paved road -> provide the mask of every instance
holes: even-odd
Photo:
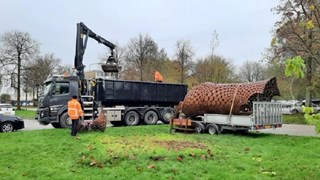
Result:
[[[304,125],[284,124],[283,124],[282,128],[274,129],[268,129],[257,131],[263,133],[280,134],[284,134],[296,136],[311,136],[320,137],[320,134],[316,134],[315,127],[316,126]],[[26,127],[22,130],[31,130],[50,129],[54,129],[51,124],[46,126],[42,125],[40,125],[37,121],[33,120],[24,120],[25,126]]]
[[[288,124],[284,124],[283,123],[282,128],[274,129],[267,129],[259,131],[260,132],[264,133],[279,134],[285,134],[295,136],[311,136],[320,137],[320,134],[317,134],[315,130],[315,126],[311,125],[302,125]]]
[[[51,124],[46,126],[44,125],[40,125],[38,121],[34,120],[26,120],[25,118],[24,122],[25,128],[21,130],[33,130],[48,129],[53,129],[53,126]]]

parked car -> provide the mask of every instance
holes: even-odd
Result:
[[[292,114],[291,109],[292,111],[292,106],[294,105],[291,104],[282,104],[282,113],[285,114]]]
[[[19,117],[15,116],[11,116],[0,114],[0,131],[3,132],[11,132],[21,129],[25,128],[24,127],[24,121]]]
[[[302,108],[303,105],[304,107],[305,103],[306,102],[298,102],[294,104],[291,108],[291,110],[290,110],[292,114],[303,113]],[[320,106],[317,105],[313,103],[311,104],[313,109],[314,113],[320,113]]]
[[[0,104],[0,114],[7,115],[15,116],[13,115],[15,115],[15,108],[10,104]]]

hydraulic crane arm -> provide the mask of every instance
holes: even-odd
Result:
[[[76,51],[75,56],[74,65],[77,71],[77,75],[79,76],[80,80],[84,80],[84,71],[85,65],[83,65],[83,58],[85,51],[87,43],[88,37],[95,39],[97,42],[102,44],[110,48],[111,52],[111,55],[110,55],[106,64],[102,66],[104,72],[118,72],[118,69],[117,62],[114,57],[114,50],[116,47],[114,44],[100,36],[95,33],[87,27],[84,23],[81,22],[77,24],[76,45]],[[85,40],[84,38],[85,35]]]

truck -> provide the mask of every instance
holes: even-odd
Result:
[[[35,119],[39,121],[40,124],[45,125],[51,124],[56,128],[70,128],[72,124],[67,112],[67,102],[71,99],[73,95],[77,95],[83,107],[85,120],[92,120],[97,116],[99,107],[102,107],[107,116],[107,121],[116,126],[124,125],[131,126],[142,124],[150,125],[155,124],[160,120],[164,123],[169,123],[172,117],[175,113],[174,107],[183,99],[187,92],[187,85],[183,84],[165,83],[111,79],[104,77],[89,79],[85,79],[84,72],[83,58],[86,47],[87,41],[89,37],[110,48],[111,54],[105,64],[102,65],[102,68],[105,73],[118,73],[120,68],[119,64],[114,55],[115,45],[95,33],[82,23],[77,23],[76,46],[76,50],[74,64],[76,70],[76,74],[66,75],[55,75],[49,78],[43,83],[42,88],[38,102],[38,107]]]

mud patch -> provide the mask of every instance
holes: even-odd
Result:
[[[178,141],[172,140],[170,141],[154,141],[154,143],[158,146],[168,149],[168,150],[179,151],[186,149],[191,149],[189,148],[198,149],[205,149],[207,146],[205,144],[201,143],[186,141]]]

